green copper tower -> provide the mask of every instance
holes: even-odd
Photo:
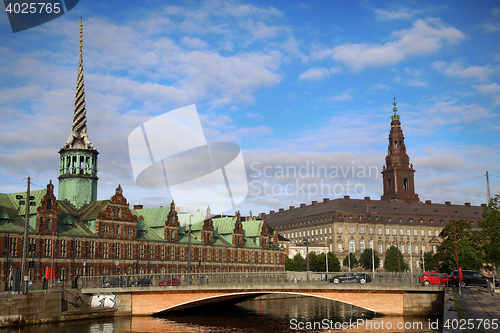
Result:
[[[97,200],[97,158],[98,152],[91,143],[87,135],[84,83],[83,67],[82,46],[83,26],[81,20],[77,20],[80,22],[80,47],[78,73],[77,80],[73,121],[72,132],[68,140],[59,151],[60,157],[60,169],[58,193],[58,200],[68,200],[76,209],[80,209],[87,204]]]

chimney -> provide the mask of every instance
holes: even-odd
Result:
[[[200,209],[197,209],[198,214],[200,211]]]
[[[469,202],[464,204],[466,205],[464,206],[471,207],[471,203]]]
[[[176,212],[179,213],[180,213],[180,207],[176,207]]]
[[[143,209],[143,205],[134,205],[134,210],[139,210]]]
[[[370,201],[370,197],[364,197],[364,200],[369,202]]]
[[[317,201],[312,201],[312,204],[311,205],[313,206],[317,204]]]
[[[301,208],[306,206],[306,204],[305,203],[301,203],[300,206]]]
[[[349,195],[345,195],[344,198],[345,199],[349,200],[350,198],[350,196]]]
[[[284,212],[284,208],[279,208],[279,212]]]
[[[432,201],[430,200],[426,200],[425,203],[429,205],[433,204],[432,203]]]
[[[451,206],[451,202],[449,201],[447,201],[446,200],[445,205],[450,206]]]
[[[293,206],[289,206],[289,210],[292,210],[296,207]]]
[[[274,210],[270,211],[269,215],[270,214],[271,215],[275,213],[275,211]]]
[[[323,202],[328,202],[329,200],[329,198],[325,198],[324,197]]]

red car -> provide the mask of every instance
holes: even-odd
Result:
[[[164,280],[159,283],[159,286],[178,286],[180,284],[180,280],[176,278],[169,278],[165,280]]]
[[[433,272],[425,272],[420,276],[419,281],[421,284],[427,286],[432,284],[435,285],[447,285],[448,279],[448,278],[447,274],[443,273]]]

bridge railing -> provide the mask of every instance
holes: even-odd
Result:
[[[310,284],[328,284],[333,283],[334,277],[341,276],[342,272],[333,273],[319,272],[227,272],[223,273],[195,273],[149,274],[129,275],[97,276],[87,277],[79,282],[81,288],[96,288],[119,287],[148,286],[149,282],[154,286],[174,286],[233,285],[264,284],[307,283]],[[419,285],[419,274],[413,274],[404,272],[398,273],[375,272],[374,275],[370,272],[365,274],[369,275],[367,283],[381,285]],[[136,284],[141,280],[148,284]],[[356,281],[349,281],[349,283],[360,283]],[[340,283],[345,282],[340,279]]]

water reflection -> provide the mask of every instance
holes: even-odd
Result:
[[[0,333],[46,333],[51,332],[71,333],[160,332],[218,332],[222,333],[231,332],[289,332],[293,331],[322,332],[331,332],[335,331],[368,333],[377,332],[439,332],[429,327],[429,323],[435,322],[438,318],[377,317],[372,312],[343,303],[313,297],[277,296],[263,297],[236,304],[229,303],[189,309],[159,317],[121,317],[30,326],[0,329]]]

